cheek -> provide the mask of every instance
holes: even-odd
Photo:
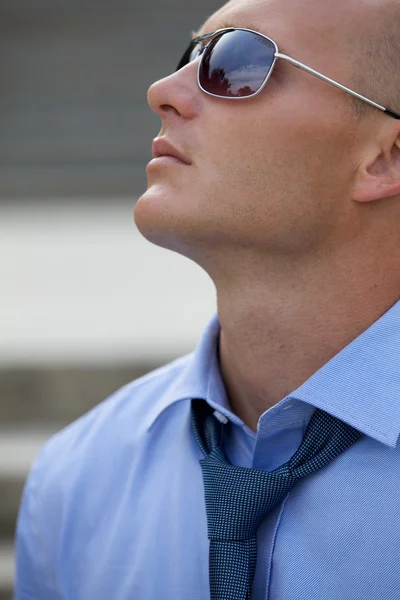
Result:
[[[267,191],[278,194],[282,191],[296,195],[302,190],[306,194],[319,193],[323,188],[327,192],[342,192],[342,184],[348,184],[351,171],[351,146],[352,132],[340,122],[335,123],[326,119],[313,119],[309,111],[296,111],[296,119],[293,118],[293,106],[287,111],[284,106],[267,107],[263,112],[257,105],[252,112],[258,115],[257,119],[251,117],[251,112],[244,117],[241,111],[234,111],[235,107],[225,107],[225,111],[218,111],[215,116],[204,129],[203,147],[205,151],[204,158],[212,185],[221,189],[229,190],[231,194],[246,193],[252,195]]]
[[[206,177],[203,181],[207,188],[207,197],[213,196],[218,198],[220,204],[234,211],[240,208],[241,214],[248,213],[254,217],[258,206],[261,210],[258,217],[265,215],[265,200],[278,203],[283,196],[288,194],[291,186],[295,187],[297,192],[301,183],[296,172],[299,168],[297,152],[295,164],[290,149],[292,142],[272,127],[260,126],[260,120],[256,121],[251,119],[246,121],[235,119],[231,111],[226,118],[221,118],[212,122],[212,135],[205,137],[205,145],[206,151],[204,155]]]
[[[212,135],[206,135],[204,141],[206,167],[210,177],[209,183],[219,191],[225,190],[231,194],[242,193],[255,194],[258,186],[263,184],[267,176],[265,172],[266,162],[271,155],[271,149],[266,136],[261,134],[259,128],[251,122],[244,123],[228,113],[228,119],[226,116],[212,123],[210,127]],[[276,148],[275,154],[280,151]]]
[[[285,125],[284,114],[280,120],[260,116],[257,120],[250,118],[239,120],[234,118],[234,110],[220,115],[212,121],[211,127],[204,130],[205,165],[202,186],[207,203],[214,214],[228,215],[233,237],[238,234],[252,242],[280,244],[283,240],[286,245],[289,238],[295,246],[304,248],[306,243],[312,245],[334,228],[342,211],[337,198],[344,199],[349,181],[346,169],[343,149],[348,135],[334,127],[315,126],[311,129],[309,119],[295,123],[288,118]]]

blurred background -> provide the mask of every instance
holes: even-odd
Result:
[[[173,71],[193,30],[223,3],[207,0],[197,4],[182,0],[154,0],[150,2],[103,0],[0,0],[0,557],[0,600],[11,600],[13,583],[13,536],[22,487],[31,464],[40,447],[54,433],[84,413],[126,383],[194,349],[216,308],[214,287],[206,274],[190,260],[150,244],[139,233],[133,221],[134,203],[146,187],[145,167],[151,156],[151,142],[159,130],[159,119],[151,113],[146,101],[146,89],[155,80]]]

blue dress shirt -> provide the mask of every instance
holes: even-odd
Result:
[[[202,398],[230,420],[226,451],[233,464],[271,470],[287,461],[297,449],[316,406],[347,422],[365,434],[360,441],[322,470],[298,482],[280,505],[266,517],[259,530],[258,562],[252,600],[392,600],[400,597],[400,451],[397,442],[400,431],[400,301],[291,394],[261,416],[256,434],[231,412],[219,367],[217,347],[220,324],[215,314],[195,351],[129,384],[50,439],[37,455],[24,488],[18,519],[16,541],[16,600],[209,600],[208,544],[202,473],[198,462],[202,457],[191,428],[190,416],[191,398]]]

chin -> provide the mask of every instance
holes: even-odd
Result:
[[[171,190],[160,190],[160,186],[151,186],[139,199],[134,208],[134,221],[140,233],[150,242],[161,247],[187,255],[189,246],[189,239],[193,244],[194,215],[188,213],[188,203],[186,198]]]
[[[188,186],[173,186],[164,182],[150,185],[146,191],[138,200],[134,208],[134,220],[138,230],[148,241],[163,248],[176,252],[191,259],[198,264],[203,265],[205,256],[213,253],[213,249],[218,251],[223,246],[224,234],[227,219],[223,211],[221,218],[219,203],[215,201],[215,197],[206,190],[192,185]],[[228,237],[233,235],[231,231]]]

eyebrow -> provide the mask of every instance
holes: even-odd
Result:
[[[211,33],[221,29],[235,28],[238,26],[231,23],[223,23],[219,25],[219,26],[212,30],[207,33]],[[202,37],[200,36],[206,34],[200,34],[200,31],[205,28],[204,27],[203,25],[197,32],[192,31],[192,39],[194,39],[198,37]],[[248,29],[253,29],[249,25]]]

